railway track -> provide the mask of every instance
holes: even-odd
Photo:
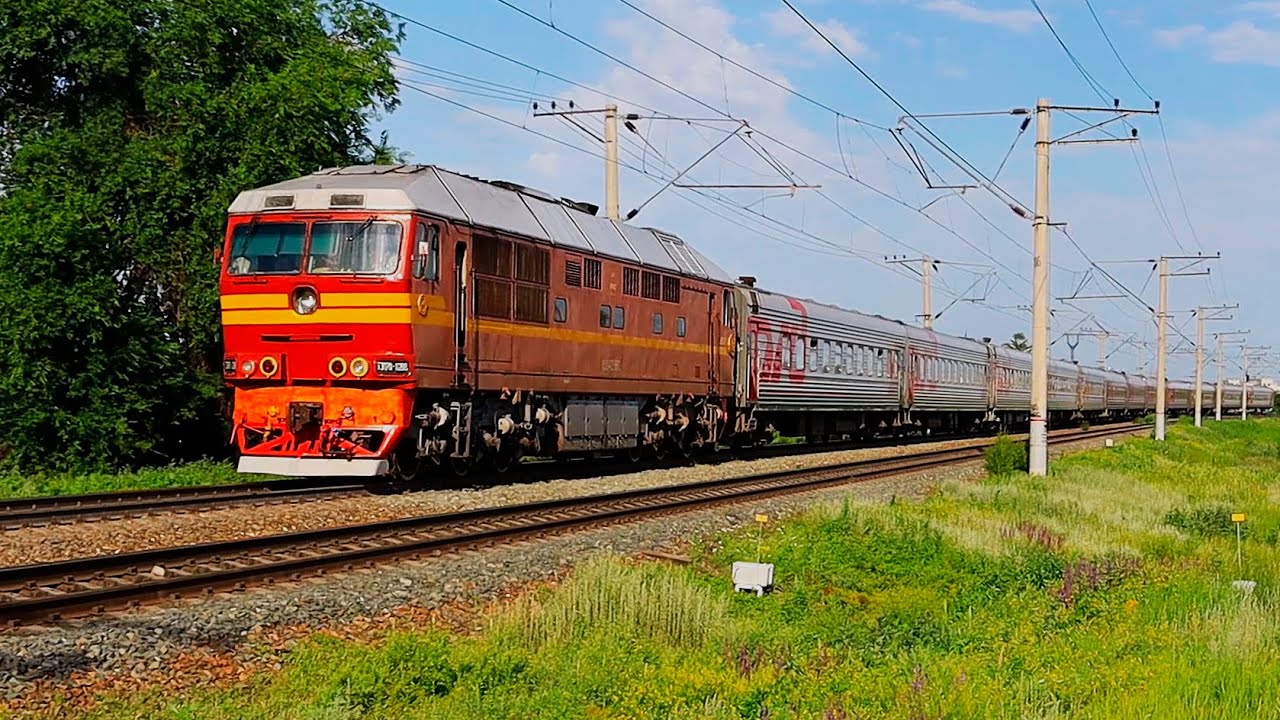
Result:
[[[77,495],[0,499],[0,531],[12,531],[30,527],[131,518],[164,513],[199,512],[241,505],[259,506],[333,499],[371,493],[400,492],[411,488],[386,482],[373,482],[360,478],[334,478],[327,481],[290,479],[191,487],[150,489]],[[640,464],[619,460],[578,459],[560,462],[536,462],[510,473],[472,478],[465,486],[478,487],[552,480],[608,476],[664,467],[676,468],[702,462],[723,462],[731,460],[751,460],[815,453],[967,439],[981,440],[983,435],[932,436],[774,445],[725,452],[717,455],[671,458],[660,464]]]
[[[953,465],[981,457],[983,445],[742,477],[404,519],[48,563],[0,568],[0,621],[11,626],[105,612],[188,595],[246,588],[250,584],[297,580],[306,576],[353,569],[395,557],[436,555],[479,546],[662,515]],[[1146,427],[1127,425],[1051,434],[1051,442],[1058,443],[1133,433]]]
[[[192,512],[237,505],[261,505],[327,499],[376,491],[380,485],[346,479],[319,483],[313,481],[287,480],[173,488],[148,489],[78,495],[29,497],[0,500],[0,530],[14,530],[26,527],[136,517],[163,512]]]

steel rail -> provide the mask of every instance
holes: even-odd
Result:
[[[28,565],[0,568],[0,621],[14,625],[135,606],[143,602],[246,587],[249,582],[271,582],[281,577],[291,580],[337,568],[348,569],[393,557],[448,552],[530,536],[554,534],[573,528],[604,525],[644,517],[817,489],[833,485],[948,466],[980,458],[985,446],[979,445],[717,480],[400,519],[372,523]],[[1136,432],[1146,426],[1124,425],[1061,433],[1052,438],[1058,443]]]
[[[50,524],[135,517],[162,511],[198,510],[244,504],[266,504],[330,498],[363,493],[379,487],[377,483],[357,482],[347,479],[317,482],[305,480],[290,479],[286,480],[169,488],[145,489],[77,495],[23,497],[0,500],[0,530],[10,530]]]

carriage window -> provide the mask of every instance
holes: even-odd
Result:
[[[660,335],[663,333],[663,317],[661,313],[655,313],[652,318],[652,325],[653,333]]]
[[[601,305],[599,312],[599,325],[603,328],[609,328],[611,321],[611,307],[608,305]]]
[[[613,309],[612,320],[612,325],[614,329],[623,329],[625,322],[625,312],[623,307],[619,306],[615,306]]]
[[[790,337],[784,335],[781,339],[781,365],[783,369],[790,369],[792,365],[791,359],[792,355],[792,343]],[[681,325],[684,318],[678,318],[677,323],[677,334],[680,334]]]
[[[305,227],[303,223],[251,223],[238,225],[233,233],[231,252],[227,273],[231,275],[298,273],[301,269]]]
[[[567,299],[562,297],[556,297],[554,303],[554,320],[558,323],[563,323],[567,321]]]
[[[676,333],[678,337],[686,337],[686,318],[682,316],[678,316],[676,323]]]
[[[640,294],[640,270],[633,268],[623,267],[623,295],[636,296]]]

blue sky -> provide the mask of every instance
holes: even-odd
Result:
[[[940,258],[933,310],[939,312],[938,331],[1003,339],[1028,328],[1031,227],[988,190],[931,191],[889,131],[902,113],[778,0],[631,0],[636,5],[720,53],[704,51],[616,0],[508,0],[523,10],[698,99],[698,104],[494,0],[450,3],[387,1],[387,8],[538,69],[520,67],[413,24],[405,26],[402,107],[379,123],[412,159],[491,179],[506,179],[577,199],[603,203],[603,179],[598,115],[580,116],[584,131],[555,118],[532,116],[529,99],[595,109],[609,100],[545,74],[549,73],[618,97],[621,111],[696,119],[690,122],[644,118],[622,136],[621,210],[636,207],[728,133],[734,124],[700,120],[730,116],[754,129],[750,139],[732,138],[683,178],[702,184],[816,184],[819,189],[667,189],[633,221],[680,234],[734,275],[754,275],[762,287],[908,321],[921,311],[919,279],[881,258],[891,254]],[[1170,281],[1171,323],[1194,341],[1196,324],[1185,311],[1197,306],[1239,302],[1234,321],[1208,323],[1209,331],[1250,327],[1252,344],[1280,346],[1273,310],[1275,170],[1280,164],[1280,98],[1274,97],[1280,58],[1280,1],[1093,2],[1093,8],[1137,81],[1163,104],[1161,118],[1134,117],[1142,143],[1054,146],[1051,213],[1095,262],[1222,251],[1212,277],[1180,277]],[[1029,108],[1041,96],[1063,105],[1102,104],[1027,0],[798,0],[797,7],[913,114]],[[1020,116],[923,119],[948,144],[990,177],[1014,144],[996,181],[1023,204],[1033,201],[1034,125],[1018,138]],[[1127,107],[1151,108],[1151,102],[1119,65],[1083,0],[1041,0],[1040,5],[1077,59],[1110,97],[1119,97]],[[1056,302],[1051,338],[1073,329],[1111,331],[1109,366],[1131,371],[1138,361],[1137,341],[1151,341],[1147,363],[1154,372],[1154,322],[1137,300]],[[1052,235],[1052,296],[1120,294],[1057,231]],[[911,130],[907,133],[936,185],[973,183]],[[1157,285],[1146,263],[1103,266],[1152,307]],[[736,68],[722,55],[840,112],[842,117]],[[1064,113],[1054,114],[1055,137],[1084,126]],[[1170,375],[1191,376],[1191,355],[1173,355]],[[1096,359],[1096,340],[1084,338],[1074,352],[1085,363]],[[1065,337],[1054,344],[1055,356],[1070,356]],[[468,108],[411,90],[411,84]],[[1172,329],[1170,347],[1188,344]]]

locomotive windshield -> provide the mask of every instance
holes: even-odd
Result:
[[[306,272],[316,274],[391,275],[401,267],[402,225],[396,222],[377,222],[369,219],[364,221],[320,222],[312,223],[309,250],[306,243],[307,224],[302,222],[251,222],[237,226],[233,231],[230,255],[227,271],[229,275],[297,274],[303,271],[305,254]]]
[[[402,228],[399,223],[366,221],[359,222],[318,222],[313,225],[311,248],[307,272],[319,274],[392,274],[399,268]]]
[[[267,223],[254,222],[238,226],[234,231],[228,271],[229,275],[270,274],[294,274],[301,270],[305,231],[305,223]]]

